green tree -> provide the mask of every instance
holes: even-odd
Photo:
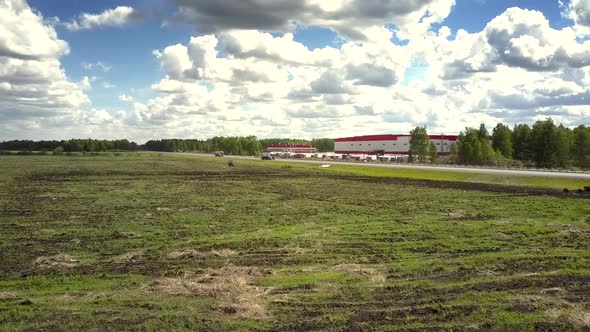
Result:
[[[327,152],[334,151],[334,144],[335,140],[333,139],[325,138],[315,139],[315,138],[311,140],[311,145],[316,148],[318,152]]]
[[[460,163],[459,153],[458,148],[458,144],[456,143],[451,143],[450,147],[450,151],[449,158],[450,162],[454,164]]]
[[[512,133],[512,138],[513,154],[512,158],[517,160],[526,161],[532,160],[533,158],[531,147],[531,128],[526,124],[519,124],[514,126]]]
[[[485,125],[485,124],[482,123],[480,126],[479,130],[477,132],[478,137],[483,140],[484,139],[489,139],[489,134],[487,129]]]
[[[433,141],[430,141],[429,148],[430,160],[433,164],[437,162],[438,158],[438,153],[436,145]]]
[[[570,161],[569,155],[571,143],[570,135],[567,129],[561,125],[557,127],[552,119],[550,118],[542,121],[540,120],[534,124],[531,131],[530,140],[533,156],[537,166],[549,168],[562,167],[567,167]]]
[[[496,163],[496,155],[490,144],[485,125],[481,125],[480,129],[466,128],[465,132],[461,132],[456,143],[457,157],[459,163],[470,165],[482,165],[480,164],[488,165]]]
[[[480,139],[478,131],[472,128],[466,128],[465,133],[461,132],[458,138],[458,148],[459,163],[469,165],[477,164],[481,164],[482,160],[483,161],[481,148]]]
[[[586,169],[590,169],[590,128],[583,125],[580,125],[573,130],[573,138],[572,147],[571,151],[573,160],[576,166]]]
[[[410,132],[410,156],[413,162],[415,157],[419,163],[424,163],[428,159],[429,153],[430,142],[427,131],[426,126],[418,126]]]
[[[499,151],[503,157],[508,158],[512,158],[513,154],[512,139],[512,132],[509,127],[499,122],[493,130],[492,137],[492,148]]]

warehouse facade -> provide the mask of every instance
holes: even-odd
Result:
[[[386,135],[370,135],[341,138],[335,139],[335,154],[358,155],[409,155],[411,135],[396,135],[388,134]],[[434,142],[439,155],[449,155],[451,146],[457,141],[457,135],[429,135],[430,141]]]
[[[310,145],[298,144],[288,144],[284,145],[268,145],[264,151],[266,153],[287,153],[306,154],[315,153],[317,152],[316,148]]]

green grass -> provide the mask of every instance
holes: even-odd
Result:
[[[278,160],[274,161],[240,160],[237,163],[251,165],[262,165],[276,169],[282,169],[314,171],[331,174],[354,175],[376,177],[388,177],[410,179],[417,179],[443,181],[453,181],[520,186],[546,188],[562,189],[566,188],[573,189],[583,188],[589,184],[589,180],[585,180],[580,178],[559,178],[539,176],[523,175],[507,175],[485,174],[470,172],[460,172],[444,169],[438,170],[399,168],[371,167],[347,165],[333,165],[329,168],[318,170],[317,164],[287,162]]]
[[[390,177],[503,183],[496,179],[475,174],[337,166],[322,170],[314,165],[239,160],[235,169],[225,167],[225,159],[153,154],[123,154],[116,156],[0,156],[0,330],[147,330],[203,331],[218,330],[433,330],[587,330],[590,307],[590,206],[588,199],[554,196],[530,196],[520,193],[438,188],[401,181],[391,181]],[[510,177],[511,184],[552,187],[533,177]],[[58,254],[74,260],[71,266],[43,263]]]

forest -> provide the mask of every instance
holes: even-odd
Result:
[[[411,131],[410,152],[409,160],[412,162],[427,163],[549,168],[569,168],[590,169],[590,127],[581,125],[572,129],[561,124],[557,125],[551,118],[536,121],[531,127],[527,124],[516,124],[512,128],[499,122],[490,132],[483,123],[477,128],[467,128],[459,134],[456,144],[451,145],[449,156],[437,156],[434,144],[428,140],[427,127],[417,127]],[[270,138],[260,139],[255,136],[236,136],[226,137],[218,136],[204,140],[194,139],[170,139],[150,140],[142,145],[125,139],[111,140],[83,139],[33,141],[29,140],[14,140],[0,142],[0,151],[51,151],[55,154],[77,152],[133,151],[137,150],[171,152],[206,152],[223,151],[227,154],[236,155],[259,155],[268,145],[295,144],[308,144],[314,146],[321,153],[334,151],[334,138],[315,138],[310,140],[290,138]]]

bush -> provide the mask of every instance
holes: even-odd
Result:
[[[60,146],[58,147],[53,150],[53,154],[56,155],[63,155],[64,151],[64,148]]]

